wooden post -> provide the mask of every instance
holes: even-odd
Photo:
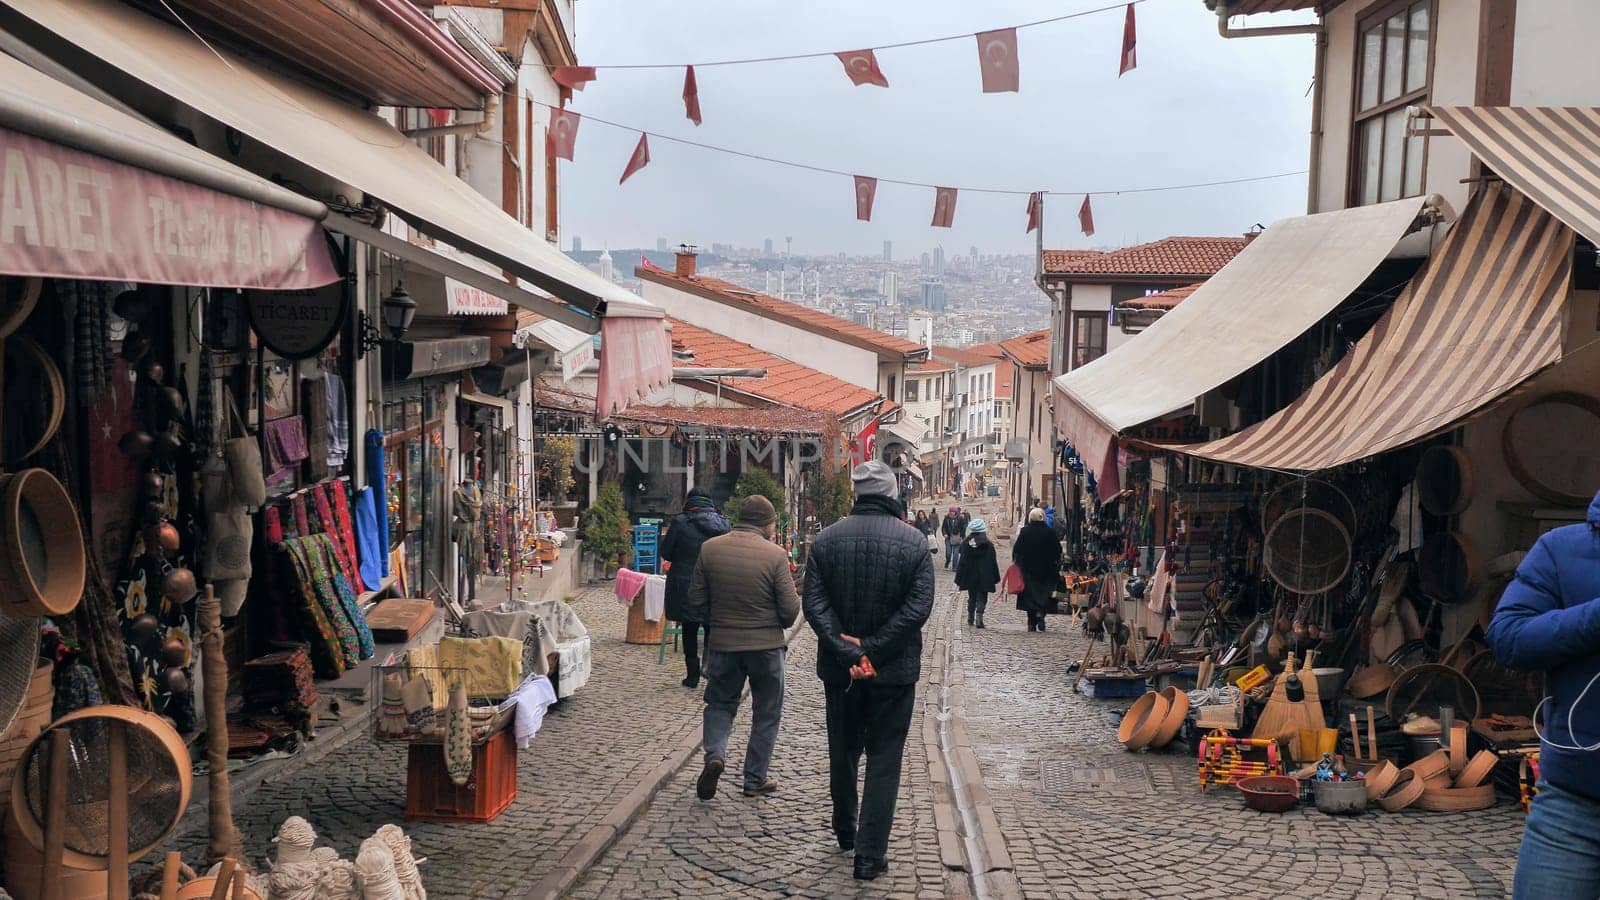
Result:
[[[129,893],[129,810],[126,725],[119,721],[107,722],[107,750],[108,754],[107,777],[107,860],[108,900],[127,900]]]
[[[208,858],[211,862],[242,857],[242,843],[233,822],[228,769],[229,742],[227,728],[226,699],[228,675],[224,656],[220,605],[209,583],[196,611],[201,636],[204,707],[206,718],[206,757],[209,769],[209,835]]]
[[[61,877],[64,860],[65,820],[68,790],[68,773],[70,753],[70,735],[65,729],[53,731],[48,737],[48,780],[46,786],[46,805],[43,826],[43,840],[41,894],[42,900],[57,900],[61,894]]]

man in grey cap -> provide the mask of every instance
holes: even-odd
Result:
[[[821,532],[813,543],[803,590],[803,611],[818,638],[817,674],[824,683],[834,832],[841,850],[855,850],[854,877],[871,880],[887,871],[886,852],[897,797],[903,751],[915,703],[915,688],[920,676],[923,626],[931,614],[934,598],[934,572],[924,536],[904,521],[894,472],[880,460],[859,465],[851,474],[857,500],[849,515]],[[858,802],[858,772],[863,752],[867,758],[864,785]]]
[[[752,723],[743,768],[743,793],[747,798],[774,794],[777,783],[767,775],[782,715],[787,630],[799,616],[800,604],[786,551],[772,541],[776,515],[772,503],[762,495],[750,495],[739,506],[738,519],[730,533],[707,540],[702,547],[691,579],[687,609],[708,627],[703,732],[704,766],[697,783],[697,797],[712,800],[724,768],[728,739],[747,679],[751,687]]]

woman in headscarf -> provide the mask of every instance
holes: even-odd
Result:
[[[1013,547],[1012,559],[1023,575],[1024,589],[1017,597],[1017,608],[1027,613],[1029,631],[1045,631],[1045,613],[1051,606],[1051,599],[1059,577],[1062,552],[1060,543],[1054,531],[1046,524],[1044,510],[1035,508],[1029,511],[1027,524],[1022,528]]]
[[[963,543],[955,578],[956,586],[967,591],[967,624],[980,629],[984,628],[984,615],[990,595],[999,583],[1000,578],[995,549],[988,536],[986,522],[981,518],[975,518],[969,523],[967,536]]]
[[[705,540],[729,533],[731,524],[718,512],[710,495],[697,488],[689,492],[682,512],[670,520],[668,529],[659,548],[660,557],[666,565],[665,615],[680,624],[687,672],[681,684],[690,688],[698,687],[701,671],[698,634],[705,627],[689,608],[688,597],[692,576]]]

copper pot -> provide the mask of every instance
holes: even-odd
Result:
[[[158,472],[152,471],[146,473],[143,480],[143,493],[146,498],[160,498],[164,491],[166,481],[165,476]]]
[[[182,694],[189,690],[190,683],[188,677],[181,668],[171,667],[163,670],[160,677],[162,685],[172,694]]]
[[[168,666],[180,667],[188,663],[188,649],[184,641],[176,637],[171,637],[161,645],[160,656],[162,662]]]
[[[197,591],[197,583],[193,572],[187,568],[176,567],[167,574],[163,582],[162,595],[169,600],[175,603],[184,603],[193,597]]]
[[[163,520],[147,528],[144,536],[147,554],[154,555],[158,553],[163,556],[167,556],[177,551],[181,544],[181,537],[176,527],[167,521]]]
[[[159,627],[159,621],[153,614],[145,613],[132,620],[129,626],[129,637],[131,644],[142,645],[156,637]]]
[[[158,385],[162,383],[164,378],[165,372],[164,366],[158,361],[152,359],[146,362],[142,369],[142,373],[143,377],[152,383]]]

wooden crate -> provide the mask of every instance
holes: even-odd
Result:
[[[473,748],[473,772],[467,783],[459,786],[452,782],[446,769],[442,744],[413,744],[409,747],[406,812],[408,821],[454,821],[485,822],[493,820],[514,801],[517,793],[517,753],[511,729],[504,729]]]

